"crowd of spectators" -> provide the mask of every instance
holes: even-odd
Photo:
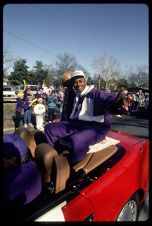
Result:
[[[135,93],[129,93],[129,92],[125,95],[127,95],[127,99],[129,104],[129,114],[135,115],[136,114],[140,114],[144,113],[143,114],[147,113],[148,115],[149,109],[149,93],[144,93],[141,89],[139,92]]]
[[[148,92],[144,92],[141,90],[140,90],[137,92],[129,92],[127,89],[125,92],[125,95],[127,99],[129,105],[129,109],[128,110],[127,115],[138,115],[142,116],[142,115],[147,117],[149,112],[149,94]],[[121,115],[116,115],[119,117],[121,117]],[[110,92],[109,88],[107,91],[108,92]]]
[[[38,130],[39,129],[43,131],[43,127],[46,122],[50,122],[54,120],[55,116],[55,113],[58,112],[59,116],[60,117],[62,113],[63,102],[64,96],[64,90],[62,87],[58,89],[56,89],[52,85],[51,89],[49,89],[39,88],[35,94],[31,93],[30,87],[29,87],[23,92],[19,92],[17,95],[16,113],[15,120],[15,129],[16,129],[20,126],[22,115],[23,117],[24,128],[35,126]],[[32,115],[36,116],[35,117],[35,125],[32,124]],[[38,124],[41,122],[41,125]]]

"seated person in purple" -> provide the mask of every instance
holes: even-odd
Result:
[[[89,149],[89,146],[94,144],[104,139],[106,135],[110,129],[110,117],[109,113],[113,113],[118,106],[123,105],[128,111],[128,105],[127,101],[121,98],[121,92],[117,96],[94,87],[93,85],[88,86],[85,74],[81,70],[77,70],[72,73],[71,80],[75,90],[75,97],[72,112],[68,121],[54,122],[50,124],[46,124],[44,130],[45,136],[46,134],[47,141],[51,146],[57,149],[58,142],[59,138],[68,137],[71,145],[70,156],[69,160],[71,165],[73,165],[83,159]]]
[[[41,179],[41,175],[38,168],[36,164],[30,157],[27,146],[25,142],[21,137],[16,134],[6,134],[3,138],[3,165],[4,169],[3,180],[4,192],[3,196],[4,204],[4,208],[10,208],[14,206],[22,206],[29,203],[35,199],[41,193],[42,189]]]

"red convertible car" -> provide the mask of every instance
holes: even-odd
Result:
[[[69,165],[67,159],[64,155],[55,156],[53,161],[51,185],[48,189],[44,190],[37,198],[30,203],[19,209],[14,211],[12,220],[19,221],[53,222],[86,221],[137,221],[140,208],[146,197],[149,186],[149,142],[148,140],[112,130],[108,133],[108,137],[115,141],[115,143],[94,152],[90,151],[81,162],[77,163],[72,169]]]

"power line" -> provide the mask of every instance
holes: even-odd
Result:
[[[19,40],[33,47],[41,50],[57,58],[57,56],[49,51],[42,48],[30,42],[25,40],[26,39],[21,38],[18,36],[8,31],[4,30],[4,32],[8,34],[13,37],[14,37]]]

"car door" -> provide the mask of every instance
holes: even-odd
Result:
[[[34,221],[39,222],[55,222],[80,221],[92,221],[94,218],[94,212],[92,207],[89,201],[85,198],[83,194],[80,194],[70,201],[67,202],[66,200],[61,202],[49,210],[49,209],[45,212],[42,213],[40,217],[39,215]]]
[[[80,193],[80,195],[79,195],[73,199],[62,208],[65,220],[66,221],[91,221],[95,220],[95,215],[94,210],[91,204],[88,199],[84,196],[84,193]]]

